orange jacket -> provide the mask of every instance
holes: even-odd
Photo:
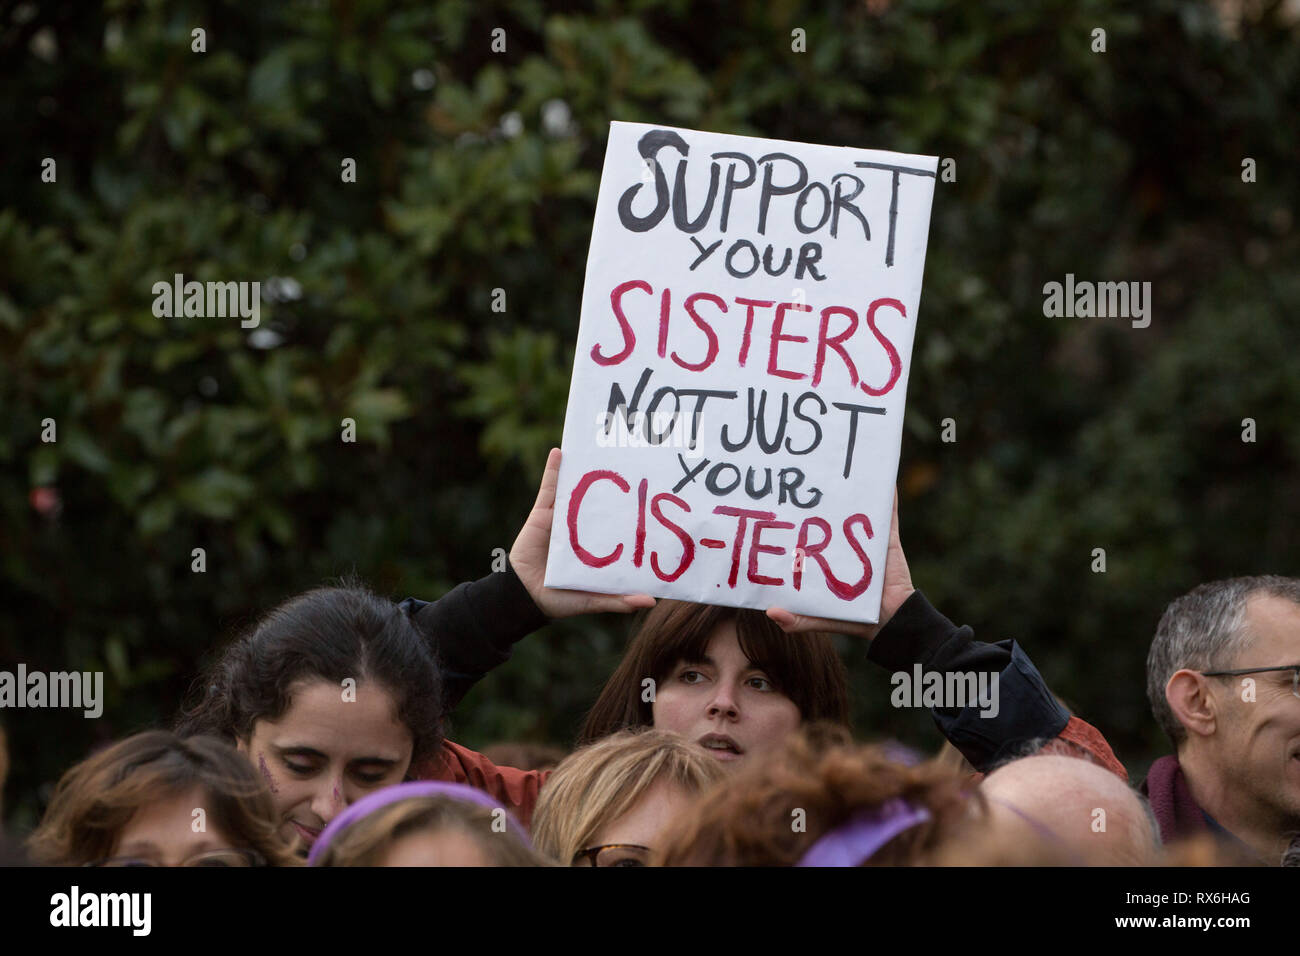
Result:
[[[511,767],[498,766],[483,755],[451,741],[444,741],[440,753],[416,766],[413,776],[417,779],[438,780],[462,783],[484,791],[494,797],[522,823],[525,828],[531,829],[532,817],[540,789],[552,771],[526,771]]]

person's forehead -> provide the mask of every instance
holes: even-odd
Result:
[[[1286,598],[1264,593],[1256,593],[1249,598],[1246,609],[1246,618],[1250,639],[1244,650],[1238,655],[1241,666],[1275,666],[1295,663],[1300,665],[1300,605]]]
[[[210,808],[210,797],[200,786],[187,791],[163,796],[141,807],[123,827],[118,836],[118,851],[122,852],[164,848],[183,844],[187,847],[201,850],[226,839],[216,826],[214,821],[207,821],[204,830],[196,832],[191,828],[195,808]]]
[[[132,815],[124,830],[146,831],[158,827],[169,827],[179,817],[189,820],[193,808],[207,806],[210,801],[207,792],[201,787],[196,785],[187,790],[162,794],[143,805]]]
[[[733,621],[725,621],[712,632],[704,653],[711,661],[720,666],[728,664],[742,668],[752,666],[752,663],[741,648],[738,632]]]
[[[353,695],[328,682],[320,681],[294,688],[291,705],[279,721],[266,722],[265,729],[270,743],[283,747],[307,747],[347,760],[359,757],[378,757],[400,760],[410,743],[410,731],[398,721],[393,700],[386,690],[373,684],[358,684]]]
[[[680,786],[668,780],[661,779],[655,781],[624,814],[606,823],[596,835],[593,844],[628,843],[644,845],[654,839],[674,817],[693,799],[693,795]]]
[[[290,690],[290,704],[283,718],[290,720],[315,720],[375,724],[397,723],[397,705],[392,693],[383,686],[370,681],[364,681],[347,687],[323,680],[295,685]]]

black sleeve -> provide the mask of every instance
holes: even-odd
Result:
[[[491,573],[477,581],[460,584],[433,603],[407,598],[401,604],[424,635],[441,666],[444,682],[444,711],[449,714],[477,681],[509,659],[514,644],[545,625],[548,620],[535,604],[508,561],[505,571]]]
[[[868,658],[894,672],[908,674],[909,687],[927,673],[997,674],[997,683],[986,677],[986,688],[997,688],[987,709],[977,703],[960,708],[930,707],[931,713],[942,733],[978,771],[985,772],[1024,741],[1056,737],[1069,722],[1069,715],[1050,692],[1039,672],[1021,648],[1011,639],[992,644],[977,642],[970,627],[952,624],[917,591],[910,596],[872,642]]]

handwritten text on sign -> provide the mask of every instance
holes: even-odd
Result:
[[[764,608],[774,606],[834,619],[877,620],[907,380],[920,292],[936,158],[615,123],[609,137],[589,256],[546,582],[550,586],[618,593],[640,592],[708,603]]]

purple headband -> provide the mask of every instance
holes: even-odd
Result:
[[[882,847],[901,833],[930,819],[930,813],[923,807],[914,807],[900,798],[895,798],[876,808],[857,815],[819,838],[795,865],[799,867],[854,867],[863,863]]]
[[[407,799],[425,797],[444,797],[475,804],[495,810],[500,808],[502,803],[485,792],[463,784],[438,781],[410,781],[391,786],[370,794],[350,805],[324,828],[310,849],[307,862],[310,867],[316,865],[330,844],[344,830],[364,817],[388,805]],[[531,847],[531,843],[519,823],[506,811],[507,827],[527,846]]]

